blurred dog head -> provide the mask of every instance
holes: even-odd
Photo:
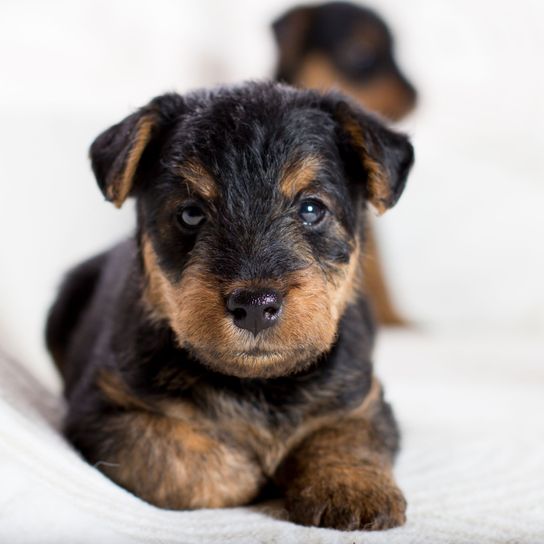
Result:
[[[355,300],[359,281],[365,206],[368,202],[381,212],[394,205],[403,190],[413,158],[412,148],[405,137],[389,130],[342,95],[303,91],[272,83],[253,83],[184,95],[163,95],[99,136],[91,147],[92,166],[100,187],[107,199],[120,206],[130,194],[137,198],[138,230],[143,274],[142,299],[153,319],[167,320],[179,344],[197,358],[219,372],[244,377],[279,376],[301,369],[332,347],[345,307]]]
[[[367,108],[393,120],[399,120],[413,108],[416,98],[416,91],[397,66],[394,56],[393,39],[391,33],[383,20],[373,11],[350,3],[334,2],[320,5],[295,7],[273,23],[273,30],[279,51],[276,79],[298,86],[326,90],[336,86],[342,91],[352,96]]]

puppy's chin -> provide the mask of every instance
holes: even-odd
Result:
[[[186,344],[185,346],[194,358],[212,370],[219,373],[240,378],[276,378],[297,373],[307,369],[315,363],[323,353],[316,350],[301,349],[263,350],[254,349],[247,351],[218,351],[208,350]]]

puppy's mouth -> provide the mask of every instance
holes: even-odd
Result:
[[[290,353],[285,350],[267,350],[256,348],[250,350],[235,352],[233,354],[234,357],[263,358],[271,358],[280,357],[284,355]]]
[[[232,350],[218,351],[187,345],[190,352],[203,364],[217,372],[242,378],[271,378],[283,376],[297,372],[310,366],[320,354],[313,352],[307,348],[277,349],[265,349],[257,347],[244,350]]]

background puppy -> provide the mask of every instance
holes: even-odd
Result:
[[[337,88],[350,95],[366,108],[393,120],[400,120],[414,107],[417,92],[400,70],[394,58],[394,44],[392,35],[382,18],[372,11],[361,6],[343,2],[333,2],[317,5],[306,5],[293,8],[274,22],[273,30],[278,48],[277,79],[297,86],[326,90]],[[365,284],[378,320],[386,325],[400,325],[403,321],[391,300],[374,235],[369,229],[367,233],[366,275]]]
[[[47,344],[64,378],[69,410],[65,427],[67,436],[86,458],[114,480],[152,504],[168,508],[231,507],[252,501],[269,481],[285,492],[287,508],[294,522],[345,529],[381,529],[399,525],[405,520],[405,501],[393,479],[391,465],[398,446],[398,432],[392,413],[372,372],[373,326],[361,287],[367,202],[382,212],[397,203],[413,160],[413,149],[404,136],[392,132],[340,95],[297,90],[276,84],[255,84],[160,97],[100,135],[91,146],[92,167],[104,196],[119,207],[130,194],[137,197],[138,228],[134,237],[79,266],[67,277],[47,323]]]

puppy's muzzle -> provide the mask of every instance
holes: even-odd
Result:
[[[234,324],[239,328],[250,331],[255,337],[260,332],[265,329],[273,326],[277,323],[281,313],[282,303],[282,296],[277,290],[262,288],[249,290],[245,289],[241,290],[236,290],[227,297],[226,304],[227,310],[231,314]]]

